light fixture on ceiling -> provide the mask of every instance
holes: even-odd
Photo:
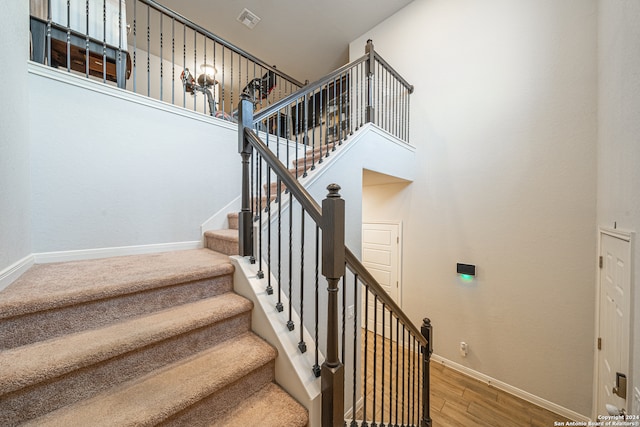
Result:
[[[261,19],[254,13],[245,8],[243,10],[237,18],[237,20],[252,30],[256,26]]]

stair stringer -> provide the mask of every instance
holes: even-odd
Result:
[[[275,379],[277,383],[307,409],[309,417],[309,427],[321,426],[321,380],[314,375],[312,368],[315,363],[315,355],[311,349],[314,339],[305,327],[303,331],[304,338],[310,350],[302,354],[298,348],[299,330],[289,331],[286,326],[287,316],[284,312],[277,312],[274,305],[274,295],[268,295],[265,289],[265,280],[257,278],[256,264],[251,264],[248,258],[233,255],[230,259],[235,268],[234,277],[234,289],[236,293],[252,301],[254,305],[251,320],[252,331],[264,339],[277,349],[278,353],[275,364]],[[301,325],[298,313],[294,311],[292,315],[292,319],[296,325]],[[283,293],[281,297],[284,306],[288,304],[287,296]],[[318,362],[321,366],[325,357],[320,353]]]

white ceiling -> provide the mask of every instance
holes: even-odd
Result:
[[[249,53],[273,65],[285,73],[301,81],[313,81],[348,62],[348,43],[411,2],[412,0],[208,0],[158,0],[161,4],[183,15],[192,21]],[[245,7],[262,19],[252,31],[236,20]]]

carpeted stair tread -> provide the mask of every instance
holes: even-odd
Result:
[[[276,356],[276,350],[252,333],[247,333],[234,340],[227,341],[179,363],[174,364],[98,395],[93,398],[62,408],[25,424],[31,426],[128,426],[155,425],[233,383],[249,375],[267,364],[272,363]]]
[[[219,230],[210,230],[205,232],[204,235],[207,248],[230,256],[239,254],[239,233],[237,229],[221,229]]]
[[[226,293],[218,296],[164,310],[150,315],[141,316],[95,330],[89,330],[0,352],[0,393],[6,393],[56,377],[103,361],[174,336],[248,312],[252,309],[252,302],[233,293]]]
[[[210,425],[210,427],[241,427],[260,424],[259,425],[265,427],[279,427],[283,426],[292,427],[303,427],[308,425],[308,411],[276,384],[272,383],[264,387],[247,399],[237,408],[236,408]]]
[[[205,232],[205,237],[215,237],[223,240],[232,241],[238,241],[239,237],[238,230],[234,229],[220,229],[218,230],[210,230]]]
[[[0,319],[45,310],[72,305],[83,302],[172,285],[185,282],[209,278],[232,273],[233,267],[227,256],[207,249],[190,250],[108,258],[61,263],[35,265],[11,285],[0,292]]]

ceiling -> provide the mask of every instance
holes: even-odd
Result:
[[[270,64],[274,65],[283,72],[301,81],[313,81],[348,62],[348,47],[349,43],[411,2],[412,0],[217,0],[159,0],[160,3],[240,48]],[[236,20],[245,7],[262,19],[252,30]]]

